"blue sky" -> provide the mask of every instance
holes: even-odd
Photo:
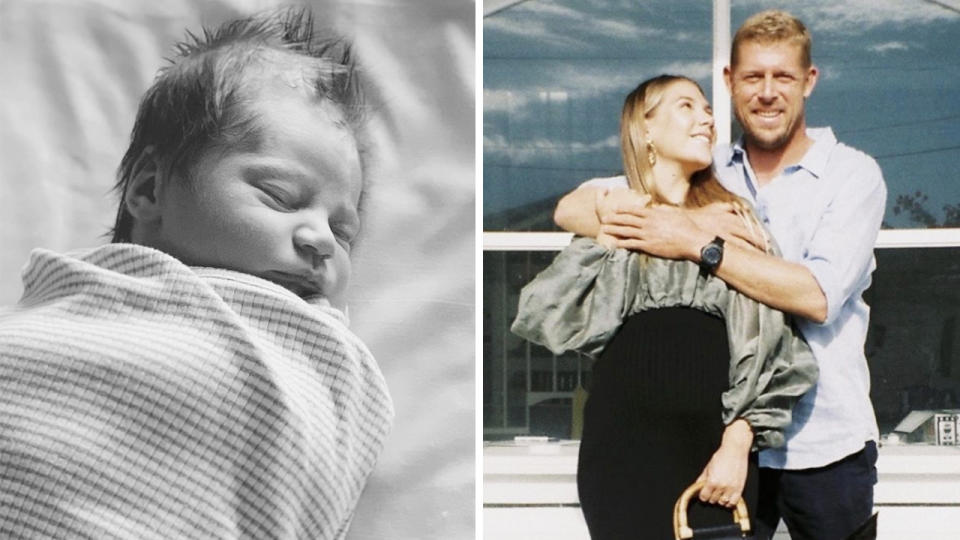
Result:
[[[695,77],[710,96],[712,3],[698,0],[644,2],[595,0],[527,0],[484,19],[484,229],[495,230],[511,227],[493,218],[508,209],[555,198],[587,178],[620,171],[617,124],[623,97],[641,80],[660,73],[676,73]],[[814,61],[821,70],[821,80],[807,105],[808,125],[831,125],[841,140],[878,158],[890,191],[886,221],[892,227],[915,227],[913,222],[891,211],[898,195],[922,191],[929,197],[926,207],[939,218],[943,204],[960,204],[960,12],[931,1],[848,1],[841,3],[732,1],[731,20],[735,28],[751,13],[767,7],[785,7],[806,22],[814,35]],[[944,0],[944,4],[960,6],[960,1]]]

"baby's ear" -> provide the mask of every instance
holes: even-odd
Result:
[[[124,203],[128,212],[139,222],[149,222],[158,219],[160,215],[159,192],[161,186],[160,167],[154,154],[152,145],[144,149],[133,168],[133,172],[124,193]]]

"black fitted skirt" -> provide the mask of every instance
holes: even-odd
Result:
[[[727,389],[729,352],[723,320],[691,308],[663,308],[634,315],[628,318],[594,365],[590,391],[586,406],[578,469],[578,490],[582,509],[593,539],[673,539],[672,512],[676,499],[685,488],[694,482],[718,447],[724,427],[721,417],[721,394]],[[731,510],[697,503],[690,506],[690,523],[695,527],[732,523]],[[752,456],[744,497],[751,511],[756,507],[756,456]]]

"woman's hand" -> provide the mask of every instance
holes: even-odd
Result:
[[[722,237],[728,242],[738,245],[748,250],[765,252],[767,248],[766,240],[759,228],[752,230],[746,226],[744,219],[737,212],[737,208],[734,204],[726,202],[716,202],[697,209],[688,209],[689,215],[698,227]]]
[[[753,439],[753,433],[748,423],[742,419],[737,419],[725,428],[721,444],[710,460],[697,480],[704,482],[704,487],[700,490],[699,499],[704,502],[721,505],[729,508],[735,506],[741,497],[746,479],[748,467],[748,458]]]
[[[648,206],[651,199],[650,195],[640,194],[630,189],[606,189],[596,191],[595,208],[597,219],[601,225],[614,219],[617,214],[629,215]],[[609,249],[617,249],[617,238],[610,234],[603,231],[602,226],[596,237],[596,242]]]

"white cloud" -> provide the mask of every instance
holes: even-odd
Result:
[[[490,112],[509,111],[513,109],[524,108],[530,100],[532,96],[530,93],[520,92],[512,90],[488,89],[485,88],[483,92],[483,109]]]
[[[569,65],[555,74],[557,84],[565,89],[580,89],[578,95],[595,95],[625,88],[629,91],[644,79],[664,73],[688,76],[695,79],[709,77],[712,71],[712,64],[706,61],[702,62],[679,61],[643,69],[642,76],[639,71],[612,71],[604,66],[588,67]]]
[[[562,68],[545,74],[545,79],[530,82],[526,87],[515,84],[509,89],[493,89],[485,88],[483,94],[483,107],[486,112],[509,111],[516,116],[524,116],[527,105],[534,100],[540,100],[540,92],[565,91],[569,100],[586,99],[614,91],[622,92],[623,97],[643,80],[663,73],[686,76],[695,79],[708,79],[713,71],[711,62],[678,61],[637,71],[615,71],[603,66],[566,65]],[[709,96],[710,88],[703,88]]]
[[[510,9],[514,12],[527,12],[533,15],[526,17],[500,17],[495,15],[484,20],[484,31],[494,30],[555,45],[561,45],[574,48],[580,51],[594,49],[593,38],[600,38],[630,41],[634,40],[655,38],[664,35],[665,31],[659,28],[640,25],[632,21],[619,19],[599,18],[579,10],[555,4],[542,2],[525,2]],[[579,39],[570,38],[571,33],[582,37]]]
[[[588,32],[613,38],[626,39],[661,35],[665,32],[659,28],[647,27],[642,27],[630,21],[620,19],[598,18],[589,13],[551,3],[541,2],[527,2],[516,7],[517,11],[526,11],[541,16],[548,16],[561,23],[556,26],[566,29],[573,25],[581,32]]]
[[[620,20],[602,19],[589,21],[589,29],[595,34],[618,39],[629,40],[655,37],[663,35],[665,32],[659,28],[642,27],[634,23]]]
[[[827,64],[825,65],[819,65],[819,73],[818,78],[819,82],[837,80],[841,79],[845,76],[844,69],[838,65],[832,64]]]
[[[875,44],[866,49],[873,52],[884,53],[896,50],[910,50],[912,47],[905,43],[898,41],[892,41],[890,42]]]
[[[517,165],[541,163],[548,157],[555,157],[561,159],[568,159],[587,154],[591,154],[600,151],[619,148],[619,136],[615,133],[603,139],[588,143],[570,142],[566,139],[556,140],[544,138],[525,140],[522,146],[511,144],[500,134],[490,136],[484,134],[483,141],[484,152],[492,161],[501,162],[507,160],[511,163]]]
[[[681,75],[694,79],[709,79],[712,74],[712,63],[706,62],[676,62],[666,65],[662,69],[662,73]],[[703,89],[709,92],[709,89]]]
[[[587,46],[583,41],[569,37],[569,35],[556,32],[542,21],[521,21],[511,18],[493,17],[484,21],[484,32],[495,30],[511,35],[520,36],[551,45],[580,49]]]
[[[548,15],[561,18],[565,18],[575,20],[579,20],[583,18],[583,14],[579,11],[568,7],[553,3],[530,1],[521,3],[513,9],[518,12],[523,11],[533,13],[539,15]]]
[[[813,28],[831,31],[858,33],[887,23],[904,24],[922,24],[940,20],[952,20],[960,17],[957,13],[931,3],[917,1],[909,2],[888,0],[884,1],[870,0],[848,0],[844,2],[816,2],[810,6],[815,13],[812,23]]]
[[[818,32],[833,32],[851,34],[859,34],[883,24],[921,24],[941,20],[956,20],[960,14],[930,2],[895,0],[846,0],[842,2],[831,0],[808,0],[787,9],[809,26],[814,35],[814,42]],[[751,12],[770,8],[769,3],[764,0],[734,0],[733,5],[738,8],[746,6]],[[946,4],[952,0],[945,0]]]

